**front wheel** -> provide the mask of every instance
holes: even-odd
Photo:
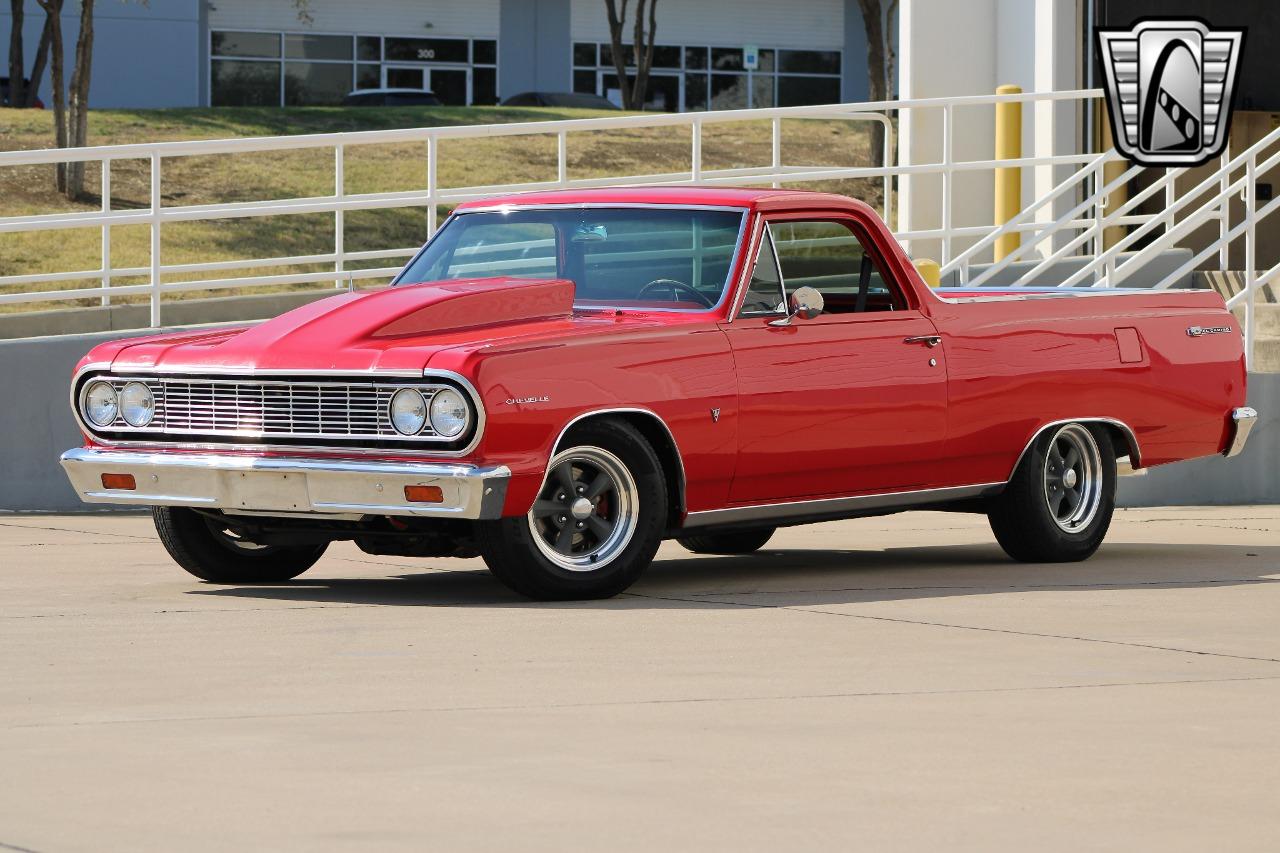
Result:
[[[599,420],[573,429],[549,463],[547,477],[527,515],[481,522],[478,538],[483,559],[493,574],[506,585],[529,598],[546,600],[608,598],[628,588],[652,561],[667,523],[667,495],[663,468],[652,448],[639,432],[621,420]]]
[[[996,498],[988,514],[990,525],[1000,545],[1010,557],[1023,562],[1066,562],[1084,560],[1098,549],[1109,527],[1115,506],[1116,470],[1115,456],[1108,428],[1095,424],[1069,423],[1047,431],[1030,447],[1003,493]]]
[[[327,544],[296,546],[260,545],[244,538],[214,516],[183,507],[155,506],[153,510],[153,520],[162,543],[174,561],[191,574],[203,580],[216,583],[273,583],[287,581],[303,573],[318,561],[327,548]]]

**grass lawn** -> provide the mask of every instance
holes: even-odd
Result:
[[[152,110],[97,110],[90,113],[89,144],[94,145],[530,121],[621,115],[616,112],[546,108],[462,107],[410,107],[402,108],[203,108]],[[305,150],[175,158],[165,161],[161,193],[165,206],[331,195],[335,191],[332,149]],[[175,264],[319,254],[333,250],[334,216],[323,213],[167,224],[162,233],[161,262]],[[689,168],[691,140],[688,128],[655,128],[576,134],[568,136],[569,178],[679,171]],[[555,139],[550,137],[442,140],[436,174],[442,189],[555,179]],[[0,234],[0,276],[97,269],[101,263],[101,229],[95,228]],[[783,162],[789,165],[869,165],[868,123],[796,119],[783,121]],[[413,190],[425,187],[427,163],[424,143],[349,146],[346,151],[345,190],[349,193]],[[0,167],[0,217],[101,209],[99,169],[87,166],[86,198],[72,203],[53,191],[53,166]],[[427,235],[424,209],[347,211],[343,238],[348,251],[402,248],[420,245]],[[769,122],[704,126],[704,169],[768,165],[771,156]],[[0,150],[46,148],[52,143],[51,112],[0,109]],[[112,209],[147,208],[150,194],[149,162],[119,159],[112,164]],[[120,226],[112,230],[112,267],[142,267],[149,264],[149,227]],[[796,185],[841,192],[881,207],[881,182],[861,180]],[[317,266],[293,266],[167,276],[165,282],[214,277],[321,271]],[[7,287],[0,290],[51,290],[93,286],[93,280]],[[41,310],[97,301],[0,305],[0,311]],[[207,290],[165,295],[167,299],[208,296]],[[116,277],[116,285],[147,283],[145,277]],[[370,267],[396,265],[386,260],[367,263]]]

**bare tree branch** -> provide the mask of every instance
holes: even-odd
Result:
[[[605,0],[609,24],[613,62],[618,80],[623,106],[630,109],[632,100],[630,84],[626,74],[626,66],[623,39],[623,29],[627,11],[628,0],[622,0],[620,14],[614,0]]]

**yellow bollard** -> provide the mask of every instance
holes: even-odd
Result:
[[[917,270],[926,284],[931,288],[938,288],[940,285],[940,266],[937,261],[930,259],[920,259],[913,262]]]
[[[1017,159],[1021,157],[1022,125],[1022,102],[1004,102],[995,105],[995,160]],[[994,195],[995,227],[1002,226],[1021,211],[1021,167],[1007,167],[994,169]],[[1003,235],[997,239],[994,249],[994,258],[997,262],[1021,245],[1020,234],[1015,232]],[[997,95],[1020,94],[1023,89],[1014,85],[1002,85],[997,88]]]

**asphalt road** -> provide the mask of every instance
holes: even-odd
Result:
[[[635,590],[612,601],[551,605],[519,601],[492,580],[478,561],[374,558],[343,544],[292,584],[224,588],[197,583],[169,562],[143,517],[0,516],[0,851],[437,849],[756,850],[842,848],[901,850],[1277,850],[1280,846],[1280,507],[1121,511],[1103,550],[1085,564],[1028,566],[1006,562],[979,516],[922,513],[783,530],[764,554],[747,558],[693,557],[671,542]]]

